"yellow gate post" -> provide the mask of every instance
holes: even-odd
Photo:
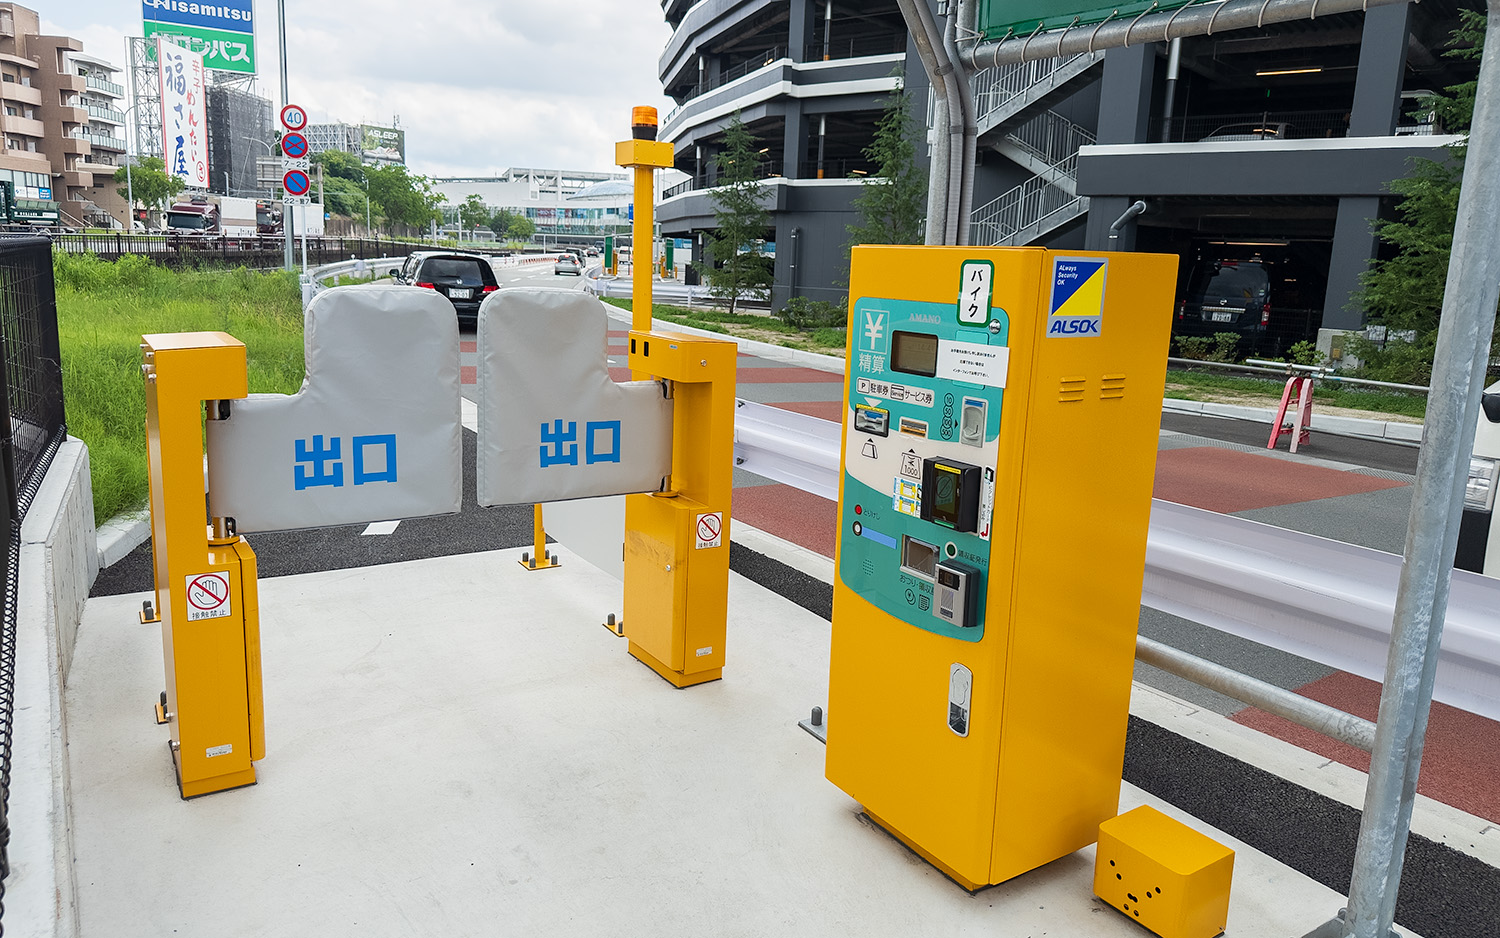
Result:
[[[633,282],[629,362],[634,378],[664,378],[674,401],[671,481],[667,492],[626,496],[624,620],[630,623],[629,652],[678,688],[720,679],[725,658],[734,410],[737,346],[731,342],[652,330],[652,244],[654,232],[654,170],[673,166],[673,144],[657,141],[656,109],[638,106],[632,113],[632,140],[616,143],[616,164],[634,170]]]
[[[231,399],[244,398],[248,392],[246,349],[241,342],[222,332],[143,335],[154,576],[163,640],[166,687],[156,711],[158,722],[170,724],[170,749],[183,799],[255,783],[254,762],[264,757],[264,729],[255,554],[226,519],[207,519],[204,496],[203,404],[208,401],[208,419],[224,419]]]
[[[519,562],[523,568],[532,571],[550,569],[560,566],[560,562],[546,548],[546,536],[544,526],[543,505],[538,503],[534,505],[534,514],[533,551],[523,554]]]

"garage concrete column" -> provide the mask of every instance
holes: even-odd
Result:
[[[784,138],[780,158],[783,162],[782,175],[791,179],[801,178],[800,168],[807,158],[807,149],[808,135],[805,125],[802,100],[794,98],[787,101],[784,119]]]
[[[1322,324],[1323,328],[1358,330],[1365,325],[1365,311],[1360,308],[1348,308],[1352,297],[1359,287],[1359,278],[1368,268],[1377,251],[1378,241],[1371,223],[1378,216],[1380,205],[1379,197],[1346,197],[1339,200]]]
[[[1100,144],[1140,143],[1148,140],[1157,61],[1157,44],[1147,43],[1142,45],[1111,49],[1106,52],[1100,98],[1097,140]],[[1084,246],[1089,250],[1133,250],[1135,243],[1135,223],[1128,224],[1112,244],[1109,238],[1109,227],[1135,199],[1128,194],[1117,197],[1095,197],[1090,200]]]
[[[1403,3],[1377,7],[1366,12],[1362,35],[1353,106],[1350,117],[1349,136],[1386,136],[1393,133],[1399,120],[1401,94],[1406,64],[1411,18],[1411,4]]]
[[[796,62],[821,60],[821,54],[810,57],[806,54],[808,44],[814,41],[815,31],[815,19],[817,15],[817,4],[812,0],[791,0],[788,30],[788,54]]]

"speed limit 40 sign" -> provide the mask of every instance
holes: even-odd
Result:
[[[288,104],[280,110],[280,122],[289,131],[301,131],[307,126],[307,116],[305,110],[296,104]]]

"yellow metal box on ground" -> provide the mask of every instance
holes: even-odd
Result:
[[[1210,938],[1224,931],[1227,921],[1234,856],[1233,850],[1148,806],[1142,806],[1100,825],[1094,881],[1094,894],[1163,938]]]
[[[852,251],[848,355],[831,654],[826,774],[876,821],[968,889],[1001,882],[1091,844],[1101,823],[1117,811],[1177,258],[1144,254],[1062,253],[1029,248],[859,246]]]

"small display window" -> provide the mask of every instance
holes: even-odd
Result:
[[[899,372],[926,377],[935,377],[937,369],[938,351],[938,338],[935,334],[914,332],[894,331],[892,335],[892,347],[889,362],[891,369]]]

